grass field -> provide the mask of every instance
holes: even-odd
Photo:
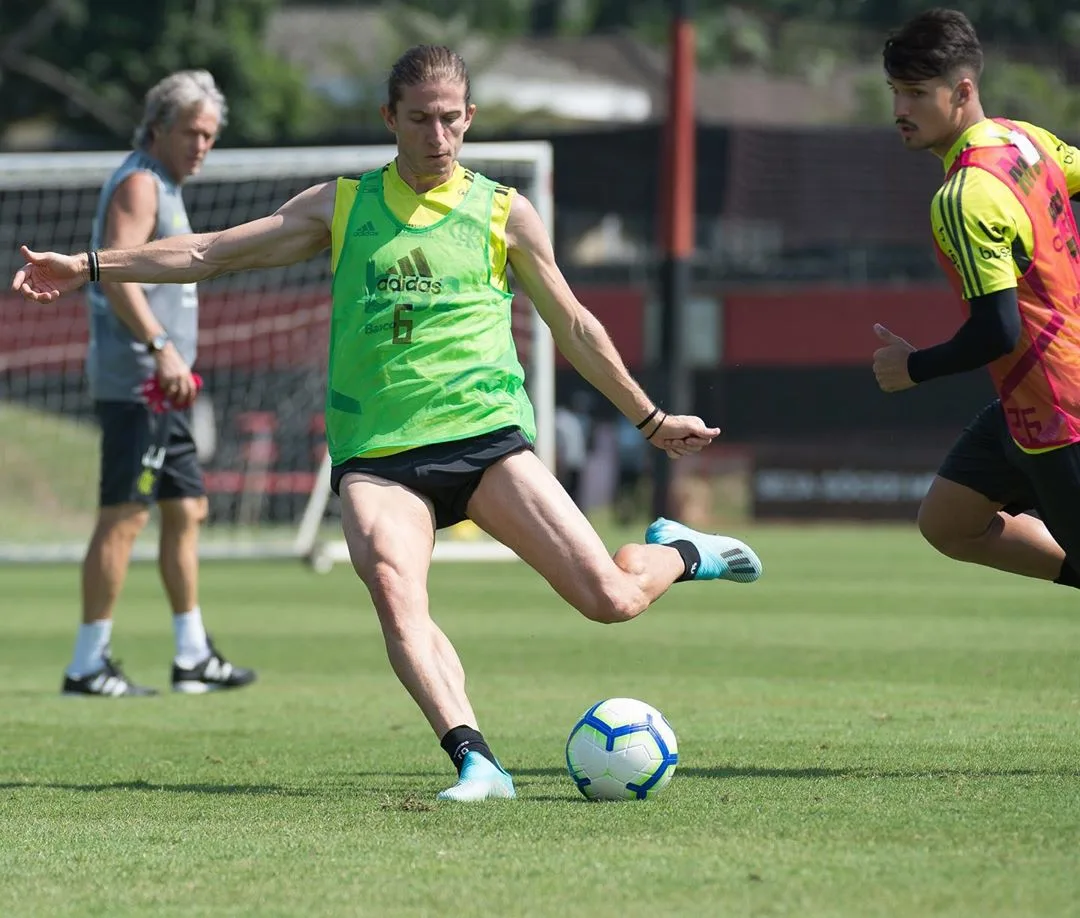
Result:
[[[439,565],[432,576],[433,607],[464,658],[483,728],[516,778],[520,799],[467,806],[435,803],[434,794],[452,780],[449,763],[389,670],[367,596],[345,567],[321,578],[291,564],[204,567],[204,611],[220,646],[237,661],[260,669],[260,684],[237,695],[108,701],[62,700],[56,692],[74,632],[75,568],[0,568],[4,631],[0,648],[0,914],[6,916],[627,916],[1066,916],[1080,913],[1080,594],[955,564],[936,556],[907,528],[766,529],[752,532],[767,570],[759,585],[680,584],[642,618],[629,625],[602,627],[577,618],[524,565]],[[563,742],[576,717],[597,698],[628,693],[662,709],[679,733],[681,764],[669,788],[655,801],[587,804],[564,773]],[[134,570],[119,614],[113,647],[133,677],[165,686],[172,638],[151,566]]]
[[[0,520],[0,543],[48,540],[86,539],[92,528],[96,510],[98,471],[98,434],[94,424],[76,422],[9,402],[0,401]]]

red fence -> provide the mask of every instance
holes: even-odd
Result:
[[[726,366],[801,366],[865,364],[876,345],[871,326],[879,321],[920,347],[949,337],[960,322],[960,312],[948,288],[943,285],[837,287],[800,285],[782,289],[698,290],[699,295],[715,295],[723,307],[717,350]],[[324,291],[286,291],[202,296],[199,367],[204,368],[282,369],[321,365],[324,361],[330,311],[328,296]],[[0,299],[0,371],[79,371],[85,353],[87,326],[84,300],[80,294],[43,307],[10,296]],[[629,366],[641,367],[645,353],[645,310],[653,292],[644,286],[620,285],[578,286],[578,297],[602,320]]]

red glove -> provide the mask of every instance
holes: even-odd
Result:
[[[152,376],[143,383],[142,394],[147,405],[153,413],[160,414],[165,412],[189,407],[188,405],[176,405],[172,403],[161,389],[157,376]],[[192,373],[192,378],[196,394],[201,390],[203,383],[201,376],[197,373]]]

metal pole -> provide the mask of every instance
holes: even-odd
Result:
[[[660,315],[658,361],[654,392],[658,403],[671,413],[687,413],[690,409],[689,379],[683,356],[683,334],[682,321],[691,283],[691,259],[694,249],[695,185],[694,29],[692,21],[692,0],[672,0],[671,38],[669,47],[668,108],[666,116],[662,154],[660,215],[662,256],[658,279]],[[666,456],[658,453],[654,456],[653,493],[653,512],[655,516],[670,515],[671,465]]]

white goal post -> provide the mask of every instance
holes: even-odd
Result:
[[[243,272],[200,284],[200,353],[195,366],[207,382],[192,417],[212,510],[200,546],[205,558],[299,557],[322,569],[347,558],[337,520],[321,423],[330,307],[329,258],[324,254],[291,268]],[[0,295],[0,518],[0,563],[80,560],[92,527],[97,491],[97,433],[83,376],[87,322],[82,292],[41,307],[5,292]],[[10,278],[19,265],[18,245],[24,243],[37,250],[80,251],[87,247],[99,189],[127,153],[0,154],[0,276]],[[397,154],[393,145],[215,150],[183,192],[194,232],[215,230],[269,213],[295,193],[317,182],[381,167]],[[475,142],[462,147],[462,163],[528,195],[550,231],[553,227],[552,148],[547,142]],[[551,335],[532,307],[518,295],[514,301],[515,333],[537,419],[537,454],[554,469],[555,359]],[[439,539],[435,558],[507,557],[509,552],[486,539]],[[154,558],[156,546],[152,528],[136,547],[136,558]]]

